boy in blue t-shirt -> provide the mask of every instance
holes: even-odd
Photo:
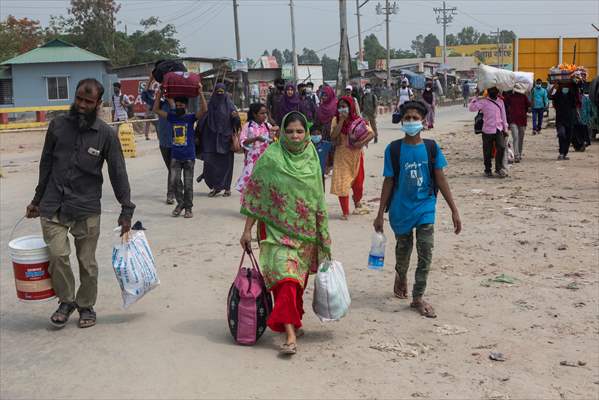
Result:
[[[323,191],[325,187],[325,174],[326,166],[328,161],[329,155],[333,148],[331,142],[322,140],[321,129],[319,126],[315,125],[311,132],[311,138],[312,142],[316,148],[318,155],[321,168],[322,177],[323,183]]]
[[[193,206],[193,177],[195,161],[195,136],[194,125],[196,121],[200,119],[207,110],[207,104],[202,91],[201,82],[198,86],[198,93],[200,97],[200,110],[196,113],[187,113],[187,108],[189,99],[186,97],[178,97],[174,98],[174,106],[167,112],[161,109],[160,104],[161,95],[157,91],[153,110],[159,117],[164,118],[171,124],[172,132],[171,159],[169,177],[169,192],[175,193],[175,197],[177,204],[175,208],[172,212],[173,217],[177,217],[185,210],[184,218],[193,218],[192,208]],[[180,184],[181,175],[183,172],[183,185]]]
[[[432,258],[437,189],[441,192],[452,212],[452,217],[455,233],[459,234],[461,230],[461,220],[443,170],[447,166],[447,162],[438,145],[433,140],[423,140],[420,135],[427,112],[426,106],[422,102],[410,101],[401,105],[400,112],[402,125],[401,130],[405,132],[405,137],[400,141],[393,142],[386,147],[384,165],[384,181],[378,215],[374,222],[375,231],[383,232],[385,210],[388,206],[390,224],[396,236],[396,275],[394,289],[395,296],[405,300],[408,296],[407,274],[413,245],[413,230],[416,230],[418,261],[412,295],[411,307],[424,316],[432,318],[436,317],[433,307],[423,299]]]

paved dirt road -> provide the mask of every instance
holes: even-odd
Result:
[[[598,282],[599,212],[599,143],[585,153],[572,153],[570,162],[557,162],[556,140],[553,131],[526,137],[524,162],[513,167],[511,179],[483,179],[480,138],[472,134],[472,115],[459,106],[440,110],[436,129],[424,136],[437,138],[449,162],[448,177],[464,222],[463,235],[454,236],[446,204],[440,200],[436,229],[436,246],[427,295],[440,316],[435,320],[424,319],[409,309],[407,302],[392,298],[394,242],[390,237],[385,268],[380,272],[369,271],[366,264],[373,215],[354,217],[343,223],[336,198],[328,195],[334,256],[345,264],[352,297],[352,312],[339,323],[322,325],[311,311],[311,289],[306,293],[305,337],[299,341],[299,354],[290,360],[277,358],[276,349],[281,339],[269,331],[254,348],[233,345],[225,320],[225,300],[241,254],[238,241],[242,228],[238,197],[209,199],[205,185],[197,185],[193,220],[173,219],[164,201],[166,172],[154,141],[138,140],[141,157],[127,161],[137,211],[135,217],[142,220],[158,263],[161,286],[126,311],[122,310],[119,290],[109,261],[118,208],[107,179],[104,196],[101,235],[97,255],[100,264],[98,326],[87,330],[78,329],[74,320],[62,331],[50,330],[47,321],[56,303],[23,304],[16,301],[11,266],[6,252],[10,230],[33,195],[42,135],[30,135],[22,139],[0,135],[4,176],[0,181],[1,192],[0,347],[0,397],[4,399],[115,398],[315,398],[590,399],[599,397],[599,286]],[[381,143],[366,150],[366,201],[379,197],[384,145],[400,135],[387,116],[381,122]],[[38,220],[20,227],[17,235],[39,231]],[[515,278],[515,284],[488,282],[502,273]],[[490,351],[504,352],[507,362],[490,361]],[[560,366],[560,361],[585,364],[577,367]],[[241,157],[237,158],[236,173],[240,171]]]

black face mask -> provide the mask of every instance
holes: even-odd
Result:
[[[80,113],[76,108],[75,104],[72,104],[68,114],[73,118],[77,125],[79,132],[84,132],[88,131],[97,119],[97,110],[90,111],[89,113]]]
[[[182,116],[185,115],[186,112],[185,108],[176,108],[175,110],[175,114],[178,116]]]

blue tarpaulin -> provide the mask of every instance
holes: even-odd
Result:
[[[401,70],[401,73],[405,75],[409,82],[411,87],[415,89],[424,89],[425,85],[425,77],[422,75],[416,73],[409,70]]]

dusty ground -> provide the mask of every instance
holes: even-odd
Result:
[[[599,399],[599,143],[594,144],[587,153],[572,153],[570,162],[556,162],[557,144],[553,131],[526,137],[524,162],[514,167],[508,180],[483,179],[480,138],[471,133],[472,115],[459,106],[441,110],[435,131],[425,134],[440,141],[449,163],[448,176],[464,222],[463,235],[453,235],[447,206],[440,200],[433,268],[429,281],[428,298],[440,316],[435,320],[424,319],[409,309],[407,302],[392,298],[394,250],[390,239],[384,271],[374,272],[366,268],[372,216],[352,217],[349,222],[340,221],[337,199],[328,195],[335,257],[344,263],[352,296],[351,313],[339,323],[322,325],[311,311],[311,289],[306,295],[305,337],[299,340],[299,354],[290,360],[277,358],[276,350],[281,338],[268,332],[255,347],[240,347],[232,343],[225,320],[225,298],[238,264],[240,250],[237,242],[243,223],[238,213],[239,197],[208,199],[206,186],[197,185],[193,220],[170,218],[170,206],[164,205],[166,172],[154,141],[138,140],[140,157],[127,161],[138,218],[143,221],[158,263],[161,286],[126,311],[122,310],[119,289],[109,261],[118,209],[109,185],[105,184],[102,233],[97,254],[100,264],[98,325],[88,330],[78,329],[74,320],[61,332],[49,329],[47,320],[56,303],[28,304],[16,302],[11,266],[6,252],[9,232],[33,195],[41,135],[0,135],[1,160],[4,176],[1,181],[0,358],[0,397],[4,399],[115,398],[298,398]],[[382,143],[367,149],[366,200],[373,200],[380,195],[383,145],[400,135],[387,117],[382,119]],[[19,228],[17,235],[40,230],[37,220]],[[514,285],[489,281],[502,274],[515,278]],[[505,362],[490,361],[489,352],[501,352],[508,358]],[[561,361],[573,362],[573,367],[560,365]]]

